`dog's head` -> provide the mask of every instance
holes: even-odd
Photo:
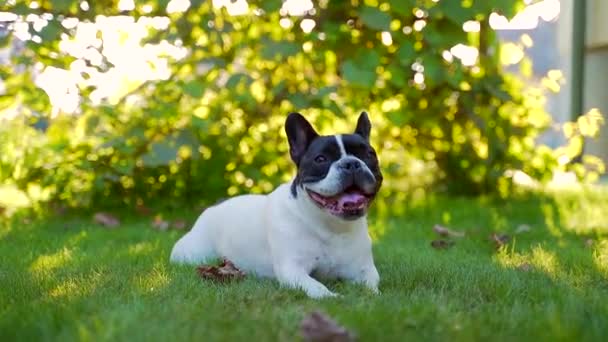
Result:
[[[290,147],[290,155],[297,167],[297,175],[292,185],[291,191],[294,196],[300,195],[307,196],[319,209],[346,220],[353,220],[364,216],[381,185],[383,179],[379,167],[375,150],[370,144],[369,140],[371,125],[366,112],[362,112],[358,120],[357,126],[353,134],[348,134],[325,136],[319,136],[308,121],[300,113],[291,113],[286,120],[286,131]]]

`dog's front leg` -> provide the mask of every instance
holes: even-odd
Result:
[[[290,287],[304,290],[308,296],[312,298],[334,297],[338,295],[332,292],[324,285],[309,275],[304,268],[300,267],[294,263],[284,263],[275,269],[275,271],[278,281],[282,284]]]
[[[357,264],[353,264],[343,276],[348,279],[356,283],[362,284],[372,291],[373,293],[378,294],[380,293],[378,287],[380,279],[379,274],[374,264],[372,259],[370,257],[370,260],[366,260],[362,265],[358,263]]]

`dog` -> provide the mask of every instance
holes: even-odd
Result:
[[[233,262],[239,269],[258,276],[275,278],[284,286],[303,290],[311,298],[333,297],[337,295],[316,279],[341,279],[361,284],[377,294],[380,277],[373,261],[372,246],[367,224],[367,211],[379,190],[383,180],[376,152],[370,144],[371,123],[366,112],[361,112],[354,133],[325,136],[319,135],[308,121],[299,113],[290,113],[286,119],[285,129],[288,140],[290,156],[297,168],[297,174],[291,182],[283,184],[267,195],[243,195],[234,197],[207,209],[201,214],[190,231],[177,241],[171,252],[170,261],[177,263],[199,263],[218,258],[225,258]]]

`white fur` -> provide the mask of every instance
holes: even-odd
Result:
[[[171,261],[185,263],[201,263],[214,258],[223,257],[232,261],[239,269],[261,276],[276,278],[283,285],[304,290],[309,297],[316,298],[337,296],[311,275],[313,271],[323,277],[340,278],[363,284],[377,294],[379,277],[373,261],[371,241],[367,229],[366,216],[350,222],[331,215],[317,207],[305,192],[298,189],[298,196],[294,198],[287,182],[268,195],[248,195],[235,197],[204,211],[191,230],[176,243],[171,254]]]
[[[345,157],[347,155],[342,139],[342,135],[336,135],[335,137],[339,148],[341,153],[341,157]]]

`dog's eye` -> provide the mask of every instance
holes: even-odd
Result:
[[[376,152],[372,149],[370,148],[368,151],[368,156],[373,157],[377,156],[376,155]]]
[[[323,163],[327,161],[327,158],[323,155],[317,155],[314,159],[315,162],[318,163]]]

